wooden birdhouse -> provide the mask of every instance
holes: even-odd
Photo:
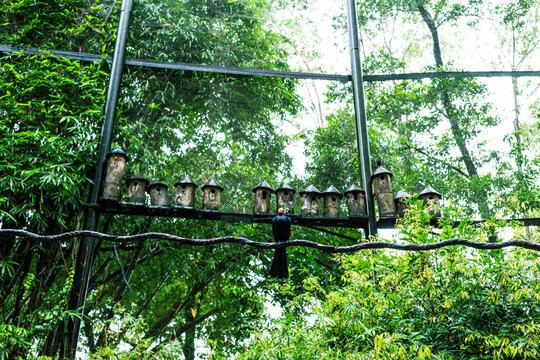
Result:
[[[374,188],[375,196],[377,200],[379,215],[382,217],[395,217],[396,213],[391,183],[392,173],[390,172],[381,165],[381,162],[379,158],[378,163],[378,167],[372,175],[371,180]]]
[[[152,206],[168,206],[169,204],[167,193],[168,187],[167,185],[163,183],[158,181],[154,181],[149,185],[147,190],[150,195],[150,202]]]
[[[357,185],[353,184],[343,193],[346,199],[349,216],[361,216],[367,214],[366,206],[365,191]]]
[[[310,216],[318,216],[319,200],[321,196],[321,193],[315,186],[311,185],[304,190],[300,191],[300,195],[302,196],[301,215]]]
[[[261,213],[270,213],[270,205],[271,195],[274,191],[270,185],[264,180],[253,188],[254,199],[253,212],[254,214]]]
[[[276,212],[281,208],[283,208],[286,214],[294,214],[294,195],[296,191],[286,183],[282,182],[276,190],[275,189],[277,203],[277,207]]]
[[[126,182],[128,190],[127,202],[133,204],[137,204],[144,205],[146,201],[146,189],[149,184],[149,181],[143,177],[139,175],[135,175],[135,176],[128,178]]]
[[[324,215],[328,217],[338,217],[340,210],[340,201],[343,196],[339,190],[332,185],[323,192],[324,204]]]
[[[224,190],[214,178],[210,178],[202,187],[203,193],[203,209],[208,210],[219,210],[220,204],[221,192]]]
[[[428,185],[419,195],[418,198],[423,201],[424,206],[428,207],[432,212],[434,216],[440,216],[440,204],[441,194]]]
[[[195,204],[195,193],[198,186],[191,178],[188,174],[184,178],[174,184],[176,190],[174,200],[174,206],[188,208],[194,208]]]
[[[123,150],[118,147],[106,155],[107,167],[105,177],[103,184],[102,195],[101,199],[109,201],[119,201],[121,194],[121,190],[122,180],[126,164],[129,159]]]
[[[394,198],[395,207],[399,218],[404,218],[404,213],[406,212],[404,211],[408,209],[408,204],[406,204],[404,200],[412,198],[411,197],[411,195],[405,192],[400,190],[400,192],[399,190]]]

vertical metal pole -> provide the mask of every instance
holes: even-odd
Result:
[[[97,203],[107,154],[111,146],[114,122],[116,115],[121,79],[124,65],[125,51],[129,27],[129,22],[132,6],[132,0],[122,0],[121,9],[116,42],[109,81],[100,141],[98,149],[97,160],[93,188],[89,197],[89,203]],[[79,241],[73,282],[68,303],[68,309],[74,311],[78,309],[83,312],[87,295],[89,279],[94,258],[94,239],[86,237]],[[67,321],[64,337],[60,352],[61,358],[75,358],[80,329],[80,317],[69,317]],[[100,213],[93,208],[87,208],[85,214],[84,229],[95,231]]]
[[[373,194],[371,187],[371,170],[369,140],[366,111],[365,105],[363,79],[363,75],[360,54],[360,46],[358,36],[358,30],[356,6],[355,0],[347,0],[347,10],[349,41],[351,61],[353,92],[355,116],[357,146],[360,166],[360,172],[366,196],[366,203],[369,220],[368,221],[368,235],[375,235],[377,232],[374,203]]]

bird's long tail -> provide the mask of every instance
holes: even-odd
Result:
[[[286,248],[280,248],[276,249],[274,258],[271,266],[270,273],[271,277],[282,278],[288,278],[289,274],[288,273],[288,268],[287,259]]]

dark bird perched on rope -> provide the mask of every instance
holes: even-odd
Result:
[[[273,218],[272,222],[272,226],[274,241],[277,242],[289,241],[291,232],[291,218],[284,214],[284,211],[281,207],[278,211],[278,215]],[[288,266],[287,261],[286,248],[279,248],[275,250],[275,254],[270,271],[270,276],[278,278],[288,278]]]

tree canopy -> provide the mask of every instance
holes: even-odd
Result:
[[[455,247],[428,253],[405,253],[377,250],[337,256],[306,248],[288,248],[290,279],[278,281],[267,276],[273,252],[231,244],[195,248],[162,239],[126,243],[97,240],[85,309],[67,310],[67,299],[73,280],[77,242],[36,242],[22,236],[0,237],[0,358],[57,358],[64,333],[64,319],[83,314],[80,351],[90,358],[310,358],[534,358],[538,356],[536,252],[521,249],[478,251]],[[315,129],[306,124],[310,108],[299,80],[125,66],[112,143],[130,155],[125,176],[140,175],[172,185],[188,173],[200,186],[214,176],[223,187],[222,211],[251,213],[253,186],[266,179],[274,188],[283,180],[299,191],[311,183],[323,190],[332,184],[342,191],[353,183],[360,184],[350,84],[329,83],[324,96],[331,109],[325,117],[320,111]],[[538,149],[540,109],[536,82],[516,78],[511,85],[514,100],[509,118],[498,112],[487,83],[471,78],[366,82],[366,98],[373,168],[378,157],[393,174],[393,189],[417,193],[429,184],[443,194],[442,220],[435,228],[430,211],[413,196],[407,217],[399,220],[395,238],[377,240],[419,244],[454,238],[483,242],[506,238],[538,240],[538,231],[494,218],[538,217],[540,159]],[[0,53],[0,227],[51,235],[82,229],[86,202],[91,188],[110,68],[105,59],[113,54],[120,7],[117,1],[2,0],[0,44],[100,54],[103,59],[99,64],[50,56]],[[290,71],[291,57],[301,54],[307,70],[317,54],[302,35],[288,36],[272,21],[286,13],[289,28],[298,14],[311,8],[314,1],[137,0],[134,5],[126,54],[128,58]],[[537,49],[538,0],[494,6],[477,1],[362,1],[358,6],[365,73],[460,70],[453,55],[451,30],[464,25],[473,31],[487,18],[497,31],[500,46],[512,60],[512,69],[528,69]],[[103,214],[97,227],[100,232],[118,235],[158,232],[199,239],[231,235],[262,242],[271,241],[271,227],[265,224]],[[361,229],[293,227],[292,239],[306,239],[330,245],[352,245],[366,240]],[[382,39],[398,36],[387,27],[389,21],[399,24],[405,51],[398,51]],[[331,19],[338,35],[345,26],[342,16]],[[307,161],[303,172],[294,171],[300,159]],[[478,226],[474,219],[489,220]],[[341,215],[348,214],[342,201]]]

